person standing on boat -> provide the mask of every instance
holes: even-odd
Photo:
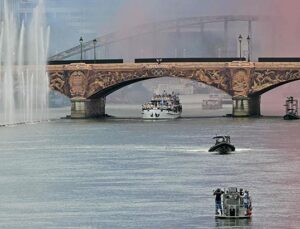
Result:
[[[218,210],[220,209],[221,215],[223,214],[221,202],[221,198],[224,193],[224,191],[223,191],[219,188],[215,191],[214,191],[213,195],[217,196],[215,198],[216,216],[217,215],[219,214]]]
[[[249,193],[246,189],[243,200],[244,203],[244,206],[247,210],[247,215],[251,215],[251,209],[252,211],[251,206],[251,199],[249,195]]]
[[[239,193],[240,201],[240,205],[243,206],[244,204],[244,193],[242,188],[240,188]]]

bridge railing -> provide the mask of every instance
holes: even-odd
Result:
[[[225,62],[242,61],[246,61],[246,58],[244,57],[241,58],[235,57],[218,58],[212,57],[204,57],[202,58],[141,58],[135,59],[135,63],[167,63],[186,62]]]
[[[123,59],[98,59],[94,60],[56,60],[48,61],[48,65],[63,65],[75,63],[95,64],[114,64],[123,63]]]
[[[258,62],[300,62],[300,57],[259,57],[258,60]]]

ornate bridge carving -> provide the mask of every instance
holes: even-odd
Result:
[[[255,93],[261,94],[276,87],[286,83],[300,79],[300,70],[296,69],[283,70],[269,69],[264,69],[266,70],[260,69],[262,70],[256,70],[253,75],[251,81],[251,88],[250,93],[256,94]]]
[[[247,100],[249,108],[247,112],[251,114],[251,110],[256,110],[252,114],[259,114],[259,96],[265,92],[283,84],[300,79],[300,63],[264,63],[232,62],[230,63],[183,63],[141,64],[105,64],[93,65],[83,64],[57,65],[50,65],[48,68],[51,89],[58,91],[63,94],[72,99],[97,99],[104,98],[109,94],[125,86],[135,82],[152,78],[169,77],[175,77],[193,80],[215,87],[227,93],[237,100]],[[244,102],[242,102],[242,107],[244,107]]]
[[[70,64],[72,65],[56,66],[49,66],[48,69],[50,80],[50,86],[52,90],[58,91],[70,98],[77,97],[88,98],[100,94],[101,96],[105,96],[111,93],[124,84],[128,85],[131,83],[152,78],[169,77],[175,77],[189,79],[204,83],[220,89],[232,95],[234,95],[232,90],[230,72],[225,64],[210,65],[188,64],[124,64],[100,65]],[[235,85],[236,90],[241,90],[240,85]]]

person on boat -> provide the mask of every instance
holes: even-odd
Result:
[[[226,141],[225,140],[224,137],[218,137],[216,140],[216,144],[222,143]]]
[[[240,196],[243,197],[244,195],[243,189],[241,187],[239,191],[240,192]]]
[[[244,192],[242,188],[240,188],[239,192],[240,202],[240,206],[243,207],[244,205]]]
[[[215,198],[215,199],[216,214],[218,215],[219,214],[218,210],[220,209],[221,215],[223,214],[221,202],[221,198],[224,193],[224,191],[223,191],[219,188],[215,191],[214,191],[213,195],[217,196]]]
[[[244,193],[243,189],[241,188],[240,187],[239,193],[241,200],[242,204],[243,203]]]
[[[243,198],[244,206],[246,209],[250,209],[251,207],[251,199],[249,195],[249,192],[246,190]]]
[[[230,136],[226,136],[226,142],[230,144],[231,143],[230,138]]]

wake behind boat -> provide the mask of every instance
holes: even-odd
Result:
[[[144,119],[172,119],[179,118],[182,112],[182,106],[179,100],[179,97],[173,92],[172,94],[168,94],[164,92],[162,95],[154,95],[151,100],[151,101],[142,105],[142,114]]]
[[[212,139],[215,139],[216,141],[215,145],[210,148],[209,151],[210,152],[217,152],[221,154],[227,154],[233,151],[235,151],[235,146],[231,144],[230,137],[231,136],[217,136]]]

